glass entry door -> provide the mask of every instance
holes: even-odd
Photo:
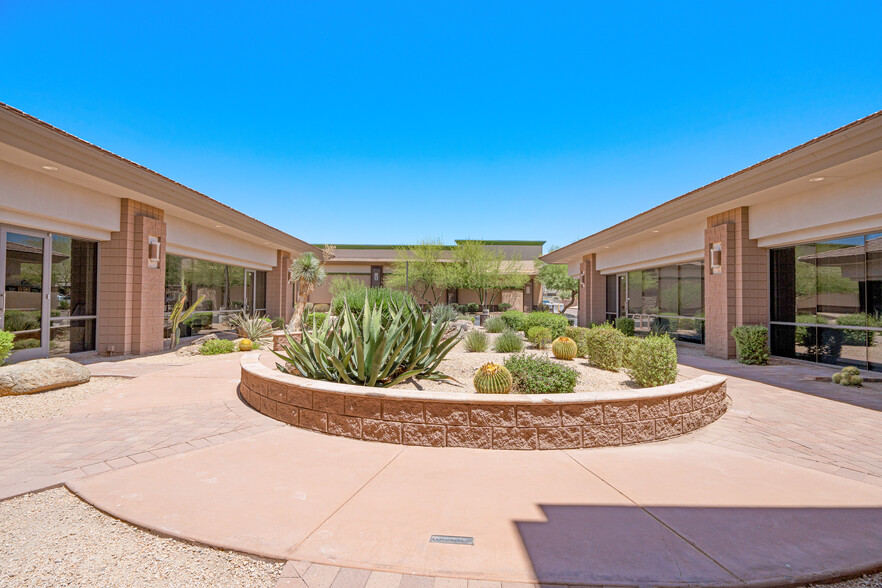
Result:
[[[256,274],[255,270],[250,270],[246,269],[245,274],[244,289],[245,295],[244,308],[246,313],[250,315],[255,312],[255,292]]]
[[[14,348],[8,361],[13,362],[48,356],[49,323],[50,241],[48,234],[18,229],[0,228],[0,272],[4,277],[4,287],[0,297],[0,328],[15,333]]]
[[[617,276],[618,284],[618,317],[626,317],[628,312],[627,274],[620,274]]]

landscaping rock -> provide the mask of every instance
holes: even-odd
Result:
[[[29,394],[81,384],[90,381],[90,371],[83,365],[65,358],[52,358],[27,361],[0,368],[0,396],[11,395]]]
[[[189,343],[188,346],[195,346],[197,347],[210,340],[215,340],[219,337],[215,334],[211,333],[198,338]]]

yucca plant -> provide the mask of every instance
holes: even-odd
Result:
[[[458,340],[458,331],[446,338],[447,321],[432,322],[431,317],[423,313],[411,299],[407,298],[401,303],[390,301],[372,305],[366,300],[363,311],[357,319],[347,303],[343,307],[341,315],[333,325],[329,320],[312,330],[303,330],[301,343],[286,332],[287,344],[282,353],[274,352],[285,364],[276,364],[281,371],[289,372],[293,366],[301,376],[313,379],[373,387],[390,387],[412,377],[434,380],[452,379],[437,368]],[[389,318],[384,320],[384,311]]]
[[[169,320],[171,328],[171,349],[174,350],[178,345],[180,341],[180,324],[194,313],[199,304],[204,300],[205,296],[200,296],[196,302],[186,310],[184,308],[187,298],[184,294],[174,306],[170,315]]]
[[[254,314],[243,313],[234,315],[229,320],[230,325],[235,328],[239,335],[252,341],[258,341],[268,339],[272,336],[273,328],[272,321],[265,317]]]

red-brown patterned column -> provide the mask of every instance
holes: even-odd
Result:
[[[580,326],[588,326],[592,324],[601,323],[606,320],[606,290],[605,277],[596,268],[596,256],[592,254],[583,259],[580,272],[579,321]]]
[[[267,315],[272,318],[281,317],[287,322],[291,317],[293,310],[293,289],[288,280],[288,276],[291,263],[291,258],[288,253],[280,250],[277,254],[276,266],[267,274]]]

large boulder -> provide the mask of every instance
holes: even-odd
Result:
[[[83,365],[65,358],[51,358],[26,361],[8,366],[0,367],[0,396],[30,394],[84,383],[90,381],[90,371]]]

